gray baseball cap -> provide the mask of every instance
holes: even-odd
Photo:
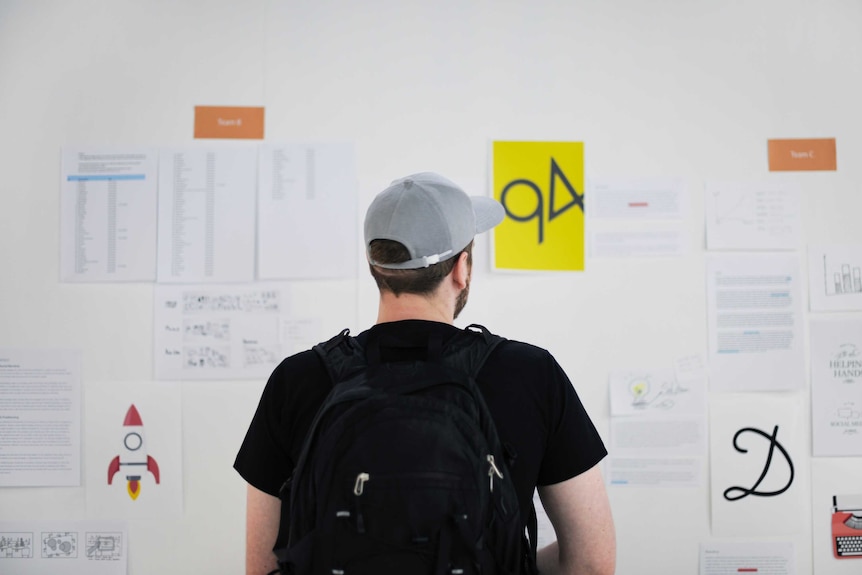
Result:
[[[503,219],[505,214],[503,206],[492,198],[480,196],[469,196],[453,182],[435,173],[425,172],[411,175],[394,181],[389,187],[376,196],[367,210],[364,226],[364,234],[366,251],[373,240],[383,239],[401,242],[409,251],[411,259],[405,262],[390,264],[383,264],[368,260],[375,266],[391,269],[414,269],[427,267],[455,256],[471,242],[475,235],[486,231],[499,224]]]

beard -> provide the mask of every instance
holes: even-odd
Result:
[[[468,276],[465,288],[459,293],[456,299],[453,319],[457,319],[461,312],[464,308],[468,300],[469,291],[470,285],[470,277]]]

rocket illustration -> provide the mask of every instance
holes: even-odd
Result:
[[[117,472],[122,470],[125,474],[127,482],[127,491],[132,500],[136,500],[140,493],[142,473],[146,470],[153,474],[156,484],[160,483],[160,476],[158,464],[154,458],[147,454],[144,437],[142,420],[134,404],[132,404],[126,413],[123,425],[125,433],[123,441],[124,448],[120,455],[115,456],[109,464],[108,473],[108,485],[112,484],[113,479]]]

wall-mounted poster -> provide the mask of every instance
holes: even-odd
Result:
[[[97,384],[90,382],[85,400],[87,449],[85,463],[86,490],[88,515],[93,517],[119,519],[151,519],[183,516],[183,485],[181,415],[181,392],[178,386],[158,382]]]
[[[862,456],[862,320],[835,320],[818,318],[810,321],[811,397],[813,456]]]
[[[862,311],[862,245],[832,245],[830,246],[808,246],[808,265],[810,307],[811,311]]]
[[[493,146],[493,195],[505,208],[506,216],[503,222],[493,230],[494,269],[522,270],[579,271],[584,269],[584,166],[582,142],[544,142],[494,141]]]
[[[710,398],[711,511],[712,519],[712,535],[718,537],[747,537],[793,535],[802,533],[809,518],[807,480],[808,472],[806,468],[807,446],[803,439],[801,403],[796,395],[772,394],[727,394]]]

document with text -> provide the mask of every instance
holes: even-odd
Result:
[[[768,255],[713,255],[707,259],[707,310],[708,314],[710,385],[712,391],[790,390],[803,388],[805,380],[803,337],[803,326],[799,264],[797,256],[792,254]]]
[[[74,350],[55,350],[0,348],[0,487],[19,486],[79,486],[81,481],[81,353]]]
[[[157,193],[157,152],[153,149],[93,149],[65,148],[62,152],[61,181],[61,280],[66,281],[154,281],[156,276]]]
[[[673,487],[696,486],[700,484],[701,470],[707,447],[706,419],[707,405],[706,380],[692,378],[682,381],[677,378],[673,369],[614,370],[609,374],[611,417],[611,427],[607,476],[609,485]]]
[[[164,149],[160,151],[158,215],[158,282],[163,283],[190,283],[251,282],[255,275],[255,207],[257,172],[257,147],[190,147],[179,149]]]
[[[702,543],[700,547],[699,568],[699,575],[734,575],[747,574],[770,575],[795,575],[795,552],[794,545],[789,542],[757,541],[747,541],[743,542],[716,542]]]
[[[689,209],[689,201],[685,181],[681,178],[635,178],[608,177],[589,179],[591,201],[588,205],[587,216],[592,219],[662,220],[680,220],[687,217]]]
[[[306,279],[354,277],[357,269],[357,220],[358,186],[353,145],[340,143],[318,144],[262,144],[259,159],[258,232],[258,278],[263,279]]]

